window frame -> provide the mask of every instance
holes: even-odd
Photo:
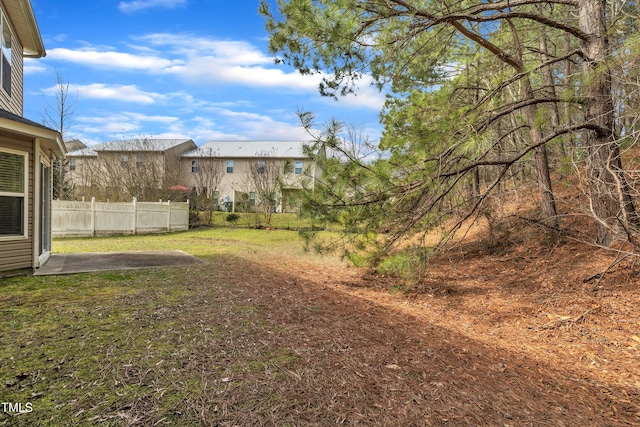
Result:
[[[226,163],[226,173],[230,174],[234,172],[234,160],[227,160]]]
[[[262,159],[258,160],[257,161],[257,173],[260,174],[264,174],[266,171],[266,160]]]
[[[12,93],[13,67],[12,60],[13,54],[12,50],[13,38],[13,31],[9,22],[9,20],[4,11],[0,10],[0,86],[5,94],[10,98]],[[5,70],[5,59],[8,66],[8,71]],[[5,35],[9,35],[8,44]]]
[[[294,174],[297,175],[302,175],[304,167],[304,162],[302,161],[295,161],[294,166]],[[301,166],[299,167],[298,168],[298,163]]]
[[[191,172],[194,173],[194,174],[199,172],[199,164],[198,160],[192,160],[191,163]]]
[[[23,183],[23,192],[19,193],[2,191],[0,189],[0,196],[7,197],[23,198],[22,209],[23,209],[22,216],[22,234],[14,234],[0,235],[0,241],[19,240],[27,239],[29,230],[28,216],[29,212],[29,153],[27,152],[0,147],[0,152],[16,155],[23,157],[24,172]]]

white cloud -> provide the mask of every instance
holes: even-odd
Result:
[[[182,132],[189,135],[189,138],[193,139],[198,145],[203,145],[202,144],[212,140],[235,139],[247,139],[239,134],[226,132],[219,127],[216,121],[209,117],[195,116],[189,120],[177,122],[170,129],[170,131],[178,133]]]
[[[77,133],[93,135],[97,134],[103,136],[99,139],[105,140],[114,139],[118,138],[123,134],[141,130],[141,124],[130,119],[130,117],[124,114],[109,114],[78,117],[73,120],[77,123],[74,127],[73,131]]]
[[[181,58],[173,61],[177,64],[165,68],[164,72],[194,83],[230,83],[255,87],[277,87],[294,90],[301,90],[316,91],[321,79],[321,75],[305,76],[296,71],[286,72],[281,68],[270,68],[266,65],[275,63],[273,57],[266,55],[251,44],[243,41],[233,41],[215,40],[183,34],[156,33],[134,38],[137,42],[148,43],[156,49],[169,48],[172,54]]]
[[[146,92],[139,89],[134,85],[110,85],[95,83],[96,84],[80,85],[70,84],[68,89],[72,93],[77,93],[82,98],[90,99],[113,100],[124,102],[143,104],[151,104],[159,101],[163,101],[167,99],[167,95],[161,94],[154,92]],[[57,86],[53,86],[42,91],[46,94],[53,95],[58,92]]]
[[[85,48],[76,50],[65,48],[55,48],[47,52],[50,59],[75,63],[93,67],[108,68],[113,68],[127,70],[146,70],[152,72],[157,72],[169,67],[182,63],[182,61],[165,59],[154,55],[139,55],[135,54],[111,51],[103,51],[92,48]]]
[[[371,84],[372,80],[369,78],[365,78],[358,84],[354,94],[338,97],[338,101],[332,100],[334,102],[351,107],[371,109],[377,111],[381,111],[384,105],[386,99],[385,94],[379,91],[376,87]],[[331,102],[329,98],[327,98],[327,102]]]
[[[223,110],[219,113],[225,118],[224,122],[229,126],[238,129],[243,136],[247,139],[270,139],[277,140],[281,139],[285,140],[292,139],[308,139],[308,136],[301,127],[284,122],[275,120],[269,116],[247,112],[239,112],[228,110]]]
[[[43,64],[36,59],[29,58],[25,58],[23,65],[23,71],[25,75],[29,74],[33,74],[45,72],[47,69]]]
[[[175,123],[180,121],[180,118],[172,116],[156,115],[149,115],[138,113],[129,112],[124,114],[138,122],[151,122],[169,125],[170,124]]]
[[[171,9],[175,8],[179,6],[184,6],[187,4],[187,0],[135,0],[131,1],[123,1],[118,4],[118,8],[121,12],[126,13],[133,13],[147,9],[161,8],[166,9]]]
[[[244,41],[222,40],[212,39],[185,34],[159,33],[154,33],[143,36],[135,37],[134,40],[147,43],[152,46],[159,47],[165,46],[170,47],[173,53],[193,58],[198,57],[214,57],[229,64],[252,65],[274,63],[273,57],[266,55],[252,44]]]
[[[321,77],[317,76],[304,76],[296,72],[287,73],[280,69],[272,69],[261,67],[247,67],[232,65],[213,57],[206,58],[194,58],[182,65],[178,65],[167,68],[165,72],[194,83],[215,84],[228,83],[253,87],[260,87],[281,88],[289,91],[300,90],[312,92],[317,90]]]
[[[137,138],[141,136],[149,136],[151,135],[142,135],[145,129],[149,128],[151,124],[159,124],[170,128],[180,122],[180,118],[174,116],[154,115],[150,115],[134,112],[123,112],[121,113],[106,113],[101,115],[89,116],[83,116],[74,118],[74,125],[72,131],[75,134],[82,135],[81,140],[98,140],[103,142],[107,140],[116,139]],[[187,137],[186,133],[181,131],[176,132],[166,131],[163,130],[162,135],[173,134],[183,137]],[[151,136],[157,137],[155,134]]]

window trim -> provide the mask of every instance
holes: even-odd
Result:
[[[11,98],[12,94],[13,68],[12,58],[14,53],[12,52],[13,36],[14,32],[9,23],[9,20],[4,11],[0,9],[0,86],[7,97]],[[8,77],[8,91],[4,84],[5,78],[4,62],[5,56],[5,50],[9,51],[6,60],[9,66]],[[5,27],[6,25],[9,37],[8,46],[5,47]]]
[[[24,170],[23,193],[4,192],[0,190],[0,196],[15,197],[23,197],[23,234],[7,235],[0,235],[0,241],[4,241],[23,240],[28,239],[29,227],[28,219],[29,211],[29,153],[27,152],[0,147],[0,152],[2,152],[22,156],[24,159]]]

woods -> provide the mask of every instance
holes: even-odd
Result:
[[[345,156],[344,144],[350,144],[338,122],[318,130],[310,115],[303,115],[303,123],[316,138],[317,146],[328,150],[323,181],[308,201],[318,217],[356,225],[352,230],[364,235],[374,230],[384,232],[387,239],[373,238],[379,253],[387,253],[395,244],[447,223],[447,237],[469,219],[488,211],[488,200],[501,190],[533,184],[538,187],[538,219],[552,239],[564,227],[557,211],[553,182],[579,187],[587,194],[577,211],[590,217],[593,228],[593,242],[604,247],[622,239],[636,248],[639,222],[634,202],[637,192],[633,172],[624,168],[625,153],[635,145],[638,102],[636,62],[638,4],[633,1],[575,0],[458,1],[398,0],[278,0],[275,10],[263,1],[261,8],[270,36],[270,49],[280,61],[294,66],[304,74],[322,74],[320,93],[337,98],[356,91],[370,79],[389,95],[381,118],[384,128],[375,161]],[[570,170],[579,180],[563,179]]]

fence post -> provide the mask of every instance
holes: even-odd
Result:
[[[95,236],[96,232],[96,221],[95,216],[96,218],[95,205],[95,197],[92,197],[91,202],[91,213],[90,211],[91,218],[90,222],[91,232],[91,236]]]
[[[170,232],[171,230],[171,208],[172,210],[171,202],[172,201],[168,200],[167,205],[168,206],[167,211],[167,232]]]
[[[135,196],[133,199],[133,233],[134,235],[137,234],[137,199]]]

